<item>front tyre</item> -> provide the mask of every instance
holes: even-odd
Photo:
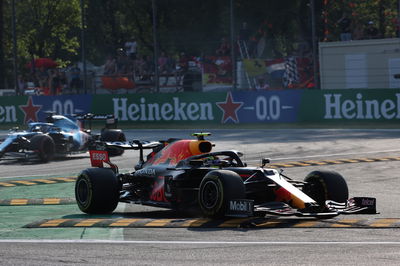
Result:
[[[225,170],[215,170],[207,173],[201,182],[199,191],[198,198],[199,205],[204,216],[209,217],[217,218],[221,217],[225,214],[230,200],[237,199],[245,199],[245,187],[242,178],[236,173],[231,171]]]
[[[120,188],[120,183],[113,170],[106,168],[89,168],[81,172],[78,177],[75,186],[75,196],[79,209],[83,212],[90,214],[107,214],[113,212],[118,205]]]
[[[306,176],[305,180],[306,184],[303,189],[303,192],[308,195],[317,202],[320,206],[324,208],[326,200],[331,200],[336,202],[343,203],[347,201],[349,196],[347,184],[343,176],[336,172],[332,171],[313,171]]]

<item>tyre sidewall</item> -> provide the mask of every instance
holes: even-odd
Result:
[[[222,209],[223,209],[224,197],[224,190],[222,182],[219,176],[218,176],[214,174],[208,174],[202,181],[200,187],[198,200],[199,200],[200,207],[202,212],[205,216],[219,216]],[[218,198],[211,208],[206,206],[207,205],[203,202],[205,201],[204,189],[206,185],[211,186],[209,185],[214,185],[217,189],[217,196]]]
[[[81,211],[86,212],[90,211],[90,204],[93,200],[92,201],[93,193],[93,186],[91,180],[88,175],[87,171],[83,171],[79,176],[76,182],[75,189],[75,193],[77,204]],[[79,195],[84,192],[77,191],[80,189],[85,189],[85,195]],[[85,186],[81,188],[80,186]]]
[[[101,168],[90,168],[81,172],[77,179],[75,187],[75,195],[78,206],[84,213],[99,214],[105,214],[110,213],[117,207],[119,200],[120,182],[111,169]]]
[[[205,216],[209,217],[218,218],[224,216],[228,206],[230,200],[235,199],[245,199],[245,187],[243,181],[240,176],[236,173],[231,171],[225,170],[216,170],[208,173],[206,175],[203,179],[200,185],[198,199],[199,205],[202,212]],[[210,181],[218,190],[216,203],[211,207],[207,207],[204,201],[204,189],[207,184],[210,184]]]
[[[34,150],[38,150],[38,154],[41,161],[43,162],[47,162],[53,159],[55,151],[55,145],[54,141],[50,136],[41,134],[40,135],[36,135],[31,138],[30,140],[31,142],[30,149]]]
[[[320,205],[325,206],[325,200],[332,200],[338,202],[346,202],[348,198],[348,187],[346,182],[344,178],[339,173],[332,171],[314,171],[306,176],[305,181],[311,185],[304,188],[304,192],[317,201]]]

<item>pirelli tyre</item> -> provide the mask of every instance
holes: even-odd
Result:
[[[55,145],[54,141],[50,136],[42,134],[41,134],[33,136],[30,140],[29,147],[29,149],[37,152],[39,159],[43,162],[47,162],[53,159],[55,152]]]
[[[325,208],[325,201],[330,200],[342,203],[346,202],[349,196],[347,184],[343,176],[336,172],[332,171],[313,171],[306,176],[304,180],[306,184],[303,188],[303,192],[308,195],[313,199],[323,208]]]
[[[89,168],[80,172],[75,185],[75,196],[78,206],[82,212],[90,214],[105,214],[113,212],[118,205],[119,197],[119,192],[121,187],[120,183],[113,170],[106,168]]]
[[[115,142],[125,142],[126,140],[125,134],[119,129],[106,129],[101,132],[100,141]],[[114,147],[108,147],[107,150],[110,156],[119,156],[123,154],[124,150],[120,148]]]
[[[204,216],[208,217],[217,218],[224,216],[229,204],[229,200],[238,199],[245,199],[245,187],[242,179],[237,173],[227,170],[216,170],[210,172],[205,175],[201,182],[198,195],[198,202],[201,210]]]

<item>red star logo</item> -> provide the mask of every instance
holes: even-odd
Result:
[[[234,123],[238,123],[239,121],[237,114],[238,109],[243,105],[243,102],[233,102],[232,96],[231,92],[228,92],[225,102],[218,102],[216,103],[219,108],[223,111],[223,117],[221,121],[222,123],[226,123],[230,118]]]
[[[37,114],[41,108],[43,106],[39,105],[34,105],[33,102],[32,97],[30,96],[26,105],[20,105],[19,108],[23,111],[25,115],[24,122],[25,124],[29,122],[34,122],[38,121]]]

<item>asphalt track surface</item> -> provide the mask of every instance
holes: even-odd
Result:
[[[338,218],[329,226],[266,226],[258,228],[242,228],[213,226],[205,227],[163,227],[164,222],[189,218],[166,210],[135,205],[120,204],[113,216],[101,218],[118,219],[146,219],[160,222],[159,226],[118,227],[114,228],[85,226],[58,228],[23,228],[26,224],[37,222],[44,218],[57,219],[93,218],[80,213],[74,204],[43,206],[0,206],[0,265],[156,265],[186,265],[190,264],[209,265],[322,265],[398,265],[400,257],[400,226],[399,185],[400,153],[399,130],[378,130],[290,129],[284,130],[275,129],[271,130],[210,130],[214,134],[208,138],[216,144],[215,150],[235,149],[245,153],[244,161],[251,165],[258,165],[262,157],[271,158],[271,163],[287,165],[284,169],[285,174],[296,179],[303,179],[307,173],[317,169],[333,170],[342,174],[347,180],[351,196],[376,196],[379,215],[351,215]],[[80,154],[42,164],[34,162],[0,161],[0,183],[19,181],[28,182],[33,179],[50,180],[54,178],[70,178],[89,165],[88,154]],[[26,186],[0,187],[0,202],[5,199],[30,198],[33,204],[44,204],[38,198],[58,197],[69,198],[73,196],[73,182]],[[125,132],[129,139],[162,140],[170,137],[187,138],[194,130],[130,130]],[[128,151],[121,157],[112,158],[122,171],[130,171],[139,155],[134,151]],[[373,226],[354,226],[360,219]],[[312,162],[332,162],[310,165],[292,164],[295,162],[305,164]],[[22,221],[10,221],[13,217]]]

